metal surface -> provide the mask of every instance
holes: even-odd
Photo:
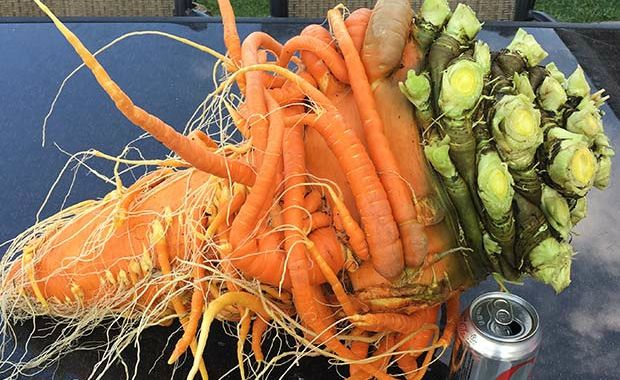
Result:
[[[469,308],[464,311],[458,326],[450,367],[450,380],[485,380],[489,379],[512,380],[524,380],[528,379],[533,369],[542,335],[539,326],[539,317],[533,306],[523,299],[515,295],[497,292],[492,292],[480,296],[473,301]]]
[[[42,122],[62,81],[81,62],[50,23],[35,23],[0,24],[0,119],[2,163],[0,167],[0,241],[8,241],[31,225],[49,189],[69,158],[65,152],[74,153],[92,148],[118,155],[126,143],[142,134],[116,110],[88,72],[81,70],[66,84],[47,125],[46,144],[42,147]],[[528,299],[538,310],[545,336],[533,375],[533,379],[620,379],[616,366],[620,361],[620,256],[616,253],[620,242],[620,215],[616,205],[620,204],[620,156],[615,156],[612,187],[605,192],[594,191],[589,196],[588,217],[577,226],[577,232],[572,241],[576,251],[571,286],[559,296],[550,288],[530,280],[511,289]],[[181,130],[194,110],[213,88],[211,73],[214,60],[200,52],[160,37],[144,36],[126,39],[99,56],[111,75],[139,105]],[[103,23],[78,23],[69,25],[90,49],[97,49],[124,33],[136,30],[160,30],[177,34],[224,52],[221,24],[196,17],[197,22],[183,19],[162,23],[111,22]],[[137,379],[170,378],[175,369],[164,362],[179,335],[176,325],[170,328],[154,328],[143,332],[136,348],[122,353],[130,368],[138,371]],[[223,376],[235,365],[236,344],[219,325],[212,330],[205,356],[212,378]],[[97,351],[83,350],[69,354],[56,365],[33,379],[85,379],[99,357]],[[578,63],[553,29],[529,29],[563,71],[570,73]],[[285,379],[334,379],[342,369],[333,367],[323,358],[305,357],[283,375]],[[86,173],[83,167],[77,171],[77,181],[66,200],[67,204],[102,196],[113,187]],[[262,30],[283,41],[300,32],[306,24],[295,20],[280,22],[239,22],[241,38],[256,30]],[[480,35],[495,50],[507,46],[517,28],[488,23]],[[40,216],[45,217],[60,208],[73,178],[74,160]],[[610,108],[606,106],[604,120],[606,130],[615,146],[620,146],[620,123]],[[149,139],[138,143],[145,158],[163,157],[167,151]],[[91,346],[106,339],[106,328],[98,328],[77,344]],[[478,294],[498,288],[490,279],[462,297],[466,305]],[[45,338],[32,338],[28,349],[33,353],[55,342],[55,335]],[[15,327],[21,343],[29,339],[32,323]],[[125,369],[120,364],[107,374],[109,379],[125,378]],[[91,159],[88,163],[109,176],[111,165]],[[191,364],[187,359],[175,372],[177,378],[184,378]],[[275,348],[284,341],[270,336],[265,339]],[[15,358],[25,353],[18,347]],[[226,378],[237,378],[236,372]]]

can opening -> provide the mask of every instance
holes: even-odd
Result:
[[[526,340],[535,333],[538,328],[538,317],[535,311],[527,302],[513,295],[509,295],[500,293],[488,293],[475,300],[470,308],[470,317],[475,326],[482,334],[487,336],[492,339],[504,342],[514,342]]]
[[[523,331],[523,326],[517,321],[514,320],[507,324],[499,324],[491,321],[489,330],[494,332],[497,336],[509,338],[510,337],[515,337],[521,335]]]

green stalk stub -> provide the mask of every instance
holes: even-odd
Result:
[[[423,20],[428,22],[436,27],[441,27],[446,21],[450,15],[450,9],[448,4],[446,0],[425,0],[422,4],[420,10],[420,14]]]
[[[567,131],[561,128],[551,128],[548,134],[547,152],[548,170],[549,177],[566,195],[582,197],[590,190],[594,183],[598,167],[597,161],[595,155],[589,148],[589,144],[584,136]]]
[[[573,225],[575,225],[584,218],[587,214],[587,198],[583,197],[582,198],[578,198],[575,202],[575,203],[571,209],[571,221]]]
[[[545,67],[548,72],[550,76],[557,80],[564,87],[566,83],[566,79],[564,74],[559,70],[554,62],[548,63]]]
[[[456,118],[463,117],[465,113],[473,108],[477,103],[482,93],[484,82],[484,72],[480,65],[476,62],[465,59],[462,59],[449,66],[442,77],[442,84],[441,91],[438,103],[443,113],[450,118]]]
[[[541,117],[540,111],[536,109],[526,96],[520,94],[518,95],[505,95],[496,105],[496,111],[492,121],[492,133],[498,147],[500,154],[509,167],[513,169],[525,169],[532,163],[537,147],[543,142],[543,133],[540,127]]]
[[[612,162],[610,156],[601,156],[598,161],[598,168],[594,182],[594,186],[599,189],[602,190],[608,187],[610,183],[611,175],[611,170]]]
[[[507,47],[508,50],[518,53],[525,58],[529,66],[537,66],[543,59],[547,57],[548,53],[542,49],[542,48],[531,34],[527,33],[524,29],[519,28],[513,40]]]
[[[570,272],[573,253],[571,245],[567,243],[561,243],[551,237],[544,240],[535,247],[529,254],[529,260],[531,267],[531,273],[533,277],[546,284],[550,284],[558,294],[570,284]]]
[[[490,49],[489,45],[482,41],[478,40],[474,46],[474,59],[480,66],[485,76],[489,74],[491,70],[491,58]]]
[[[399,86],[401,91],[416,108],[423,110],[430,107],[429,100],[431,91],[430,82],[428,75],[424,74],[417,75],[414,70],[410,70],[407,74],[407,78],[404,83],[400,81]]]
[[[585,136],[590,140],[592,140],[599,134],[603,132],[603,127],[600,115],[597,108],[591,107],[587,107],[572,113],[568,118],[566,122],[566,127],[570,132],[581,134]]]
[[[513,84],[515,89],[518,93],[523,95],[531,102],[535,101],[535,97],[534,91],[531,85],[529,80],[529,76],[527,72],[519,74],[515,73],[513,77]]]
[[[547,220],[551,227],[557,231],[563,239],[567,239],[570,233],[572,226],[571,215],[567,201],[560,193],[548,186],[542,185],[541,208],[546,217]]]
[[[465,43],[474,39],[474,38],[481,29],[482,25],[476,16],[475,12],[467,5],[459,3],[447,24],[446,29],[446,33],[462,43]]]
[[[567,95],[564,89],[560,83],[554,78],[551,76],[545,77],[545,79],[540,87],[539,86],[538,92],[540,103],[542,108],[547,111],[557,112],[567,101]]]
[[[585,75],[581,67],[577,65],[577,69],[571,74],[567,80],[566,92],[571,96],[581,97],[585,98],[589,96],[590,92],[590,87],[585,77]]]
[[[477,181],[478,185],[478,193],[489,216],[494,220],[502,220],[511,210],[514,195],[513,180],[506,164],[502,162],[497,152],[491,150],[481,155],[479,160]]]
[[[424,147],[424,151],[427,158],[435,170],[441,175],[446,178],[451,178],[457,175],[456,169],[449,156],[450,140],[447,135],[442,141],[437,139]]]

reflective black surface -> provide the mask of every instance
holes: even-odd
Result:
[[[42,123],[61,81],[80,63],[72,50],[50,24],[5,24],[0,24],[0,151],[2,155],[0,166],[0,241],[6,241],[30,226],[49,189],[68,159],[61,149],[72,154],[92,148],[117,156],[126,143],[140,136],[140,131],[124,119],[98,87],[90,73],[81,70],[67,84],[47,125],[46,144],[42,147]],[[620,244],[620,226],[618,176],[616,169],[610,190],[605,192],[593,191],[590,195],[588,218],[579,224],[573,241],[577,254],[573,267],[573,284],[558,297],[551,289],[532,281],[510,288],[531,302],[539,310],[544,336],[541,351],[534,375],[534,379],[619,379],[616,368],[620,360],[620,274],[620,256],[615,252]],[[143,36],[126,39],[99,57],[112,76],[137,103],[181,130],[198,105],[213,88],[212,71],[214,60],[199,51],[158,36]],[[180,24],[162,23],[77,23],[69,25],[90,49],[97,49],[125,32],[152,29],[174,33],[223,51],[221,26],[211,23]],[[173,369],[165,363],[173,344],[166,343],[177,327],[148,329],[141,337],[137,379],[170,378]],[[207,365],[214,379],[224,375],[235,363],[235,343],[218,327],[210,337],[206,357]],[[34,378],[85,379],[98,357],[95,351],[79,351],[69,355],[57,365]],[[577,65],[574,55],[552,29],[530,29],[562,71],[570,73]],[[90,198],[100,197],[113,188],[82,168],[78,171],[76,183],[66,200],[67,204]],[[335,377],[337,371],[322,358],[305,358],[287,374],[286,378],[322,379]],[[285,40],[302,29],[304,24],[268,23],[240,23],[239,27],[242,37],[253,31],[262,29],[280,40]],[[50,215],[60,208],[73,177],[73,161],[40,216]],[[494,26],[484,29],[480,36],[495,49],[505,46],[517,29]],[[616,146],[620,143],[620,125],[610,108],[606,107],[605,123],[607,132]],[[148,140],[137,144],[146,158],[164,157],[166,151],[155,142]],[[464,305],[482,292],[498,288],[489,281],[464,295]],[[106,162],[91,159],[87,164],[109,176],[113,168]],[[80,343],[88,344],[105,339],[105,329],[96,329],[93,335]],[[125,370],[118,365],[103,378],[125,378]],[[30,351],[53,342],[53,338],[31,341]],[[122,354],[131,368],[136,361],[137,349]],[[23,343],[33,325],[16,328]],[[186,362],[176,373],[175,377],[184,378],[189,366]],[[619,79],[613,78],[597,78],[596,85]],[[441,378],[439,368],[435,368],[428,378]],[[575,55],[586,54],[576,46]],[[610,95],[620,98],[620,92],[614,90]],[[227,378],[236,378],[238,373],[232,372]],[[613,163],[618,169],[618,158]]]

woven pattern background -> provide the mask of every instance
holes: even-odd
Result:
[[[58,16],[109,17],[127,17],[131,16],[142,17],[174,16],[174,0],[45,0],[46,5]],[[32,0],[0,0],[0,17],[45,17]]]
[[[318,18],[325,17],[327,10],[342,2],[348,9],[352,10],[363,7],[371,8],[374,4],[376,0],[288,0],[288,7],[289,17],[299,17]],[[484,20],[512,20],[514,16],[516,0],[448,0],[453,10],[459,2],[467,4],[475,11],[479,19]],[[422,0],[414,0],[413,5],[416,10],[420,8]]]

